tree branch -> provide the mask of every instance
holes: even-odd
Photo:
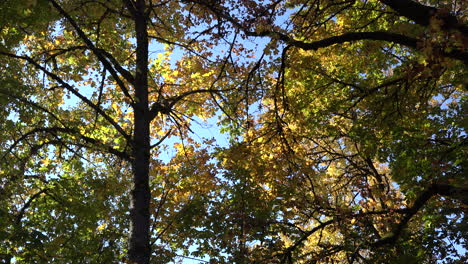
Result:
[[[46,127],[44,128],[36,128],[31,130],[24,134],[11,145],[8,152],[11,152],[20,142],[24,140],[28,137],[37,133],[45,132],[54,135],[58,132],[66,133],[72,135],[77,135],[83,140],[87,143],[91,144],[92,147],[86,145],[80,144],[79,145],[86,148],[91,149],[96,148],[94,147],[99,146],[107,152],[125,160],[130,160],[131,158],[127,153],[118,150],[110,146],[103,143],[98,140],[81,134],[77,129],[56,127]],[[73,142],[69,144],[78,145]],[[65,143],[62,140],[61,143]]]
[[[19,213],[16,217],[16,224],[19,225],[21,221],[24,216],[26,210],[30,207],[31,203],[43,193],[44,193],[48,190],[47,189],[43,189],[41,190],[30,197],[26,203],[24,204]]]
[[[331,224],[333,224],[336,220],[337,219],[332,219],[327,221],[326,221],[315,227],[310,230],[306,231],[299,240],[298,240],[292,245],[287,248],[286,249],[282,254],[285,255],[289,255],[306,240],[313,234],[319,230],[324,228]]]
[[[341,44],[346,42],[350,42],[364,40],[385,41],[398,44],[415,49],[418,49],[418,39],[406,36],[401,34],[381,31],[369,32],[352,32],[312,42],[306,42],[295,40],[283,33],[267,31],[264,31],[259,33],[251,32],[246,34],[252,36],[268,36],[279,39],[291,46],[297,47],[306,50],[316,50],[323,48],[329,47],[336,44]],[[443,56],[462,61],[463,63],[468,64],[468,53],[461,50],[453,50],[449,52],[441,51]]]
[[[59,13],[67,19],[69,23],[73,26],[80,37],[83,41],[93,52],[99,60],[110,73],[117,83],[126,97],[131,101],[132,107],[134,102],[127,88],[117,73],[118,71],[129,83],[134,84],[134,78],[131,73],[123,68],[111,54],[95,47],[95,46],[72,17],[54,0],[49,0]],[[108,58],[109,60],[105,59]]]
[[[276,38],[291,46],[298,47],[307,50],[315,50],[342,43],[363,40],[375,40],[391,42],[412,48],[417,49],[418,39],[395,33],[379,31],[373,32],[351,32],[317,41],[307,43],[305,42],[296,40],[283,33],[268,30],[257,32],[249,30],[234,18],[210,2],[195,0],[186,0],[186,2],[192,2],[204,6],[216,14],[220,17],[225,19],[244,32],[247,36],[260,37],[267,37]],[[425,15],[420,17],[424,17],[436,11],[430,11],[426,8],[431,8],[409,0],[380,0],[384,3],[389,5],[394,2],[399,4],[391,4],[396,8],[409,16],[414,16],[415,13],[423,12]],[[468,65],[468,53],[463,50],[456,49],[449,52],[441,51],[441,55],[454,59],[459,60]],[[452,25],[454,18],[457,26],[450,26],[460,28],[461,32],[466,36],[468,31],[466,25],[459,25],[455,17],[449,14],[446,15],[447,26]],[[414,17],[423,25],[425,22],[428,26],[431,15],[425,20]],[[411,12],[407,12],[405,7],[415,8]],[[438,11],[441,15],[444,12]]]
[[[445,11],[432,7],[421,4],[415,1],[409,0],[381,0],[379,1],[390,7],[400,15],[405,17],[415,22],[420,25],[425,26],[429,26],[432,18],[439,18],[442,22],[441,28],[445,29],[452,29],[460,31],[465,37],[468,37],[468,26],[461,23],[460,22],[457,17],[451,14],[447,11]]]
[[[84,96],[74,88],[62,79],[57,75],[51,72],[28,56],[22,56],[1,51],[0,50],[0,55],[4,55],[10,57],[24,60],[28,62],[41,71],[56,81],[66,89],[76,96],[82,101],[101,115],[105,119],[123,136],[130,141],[131,139],[129,135],[124,131],[122,127],[118,124],[108,115],[99,107]]]
[[[468,206],[468,187],[457,187],[452,185],[436,183],[432,183],[420,194],[413,204],[413,206],[404,210],[406,215],[403,218],[393,231],[391,235],[386,237],[371,244],[373,248],[374,247],[378,247],[396,242],[403,230],[406,226],[412,217],[425,205],[429,199],[436,195],[448,196],[458,200]]]
[[[353,32],[331,37],[317,41],[306,43],[308,42],[299,41],[295,40],[284,34],[280,33],[270,32],[266,31],[259,34],[267,34],[279,37],[280,40],[282,40],[288,44],[306,50],[316,50],[327,47],[337,44],[341,44],[347,42],[357,41],[362,40],[378,40],[391,42],[414,48],[416,48],[418,40],[407,36],[395,33],[379,31],[373,32]]]
[[[34,102],[20,96],[15,95],[5,91],[2,91],[0,88],[0,94],[2,94],[6,96],[17,100],[25,104],[28,104],[48,114],[54,119],[64,126],[66,126],[64,122],[60,119],[53,113],[49,110],[42,106]]]
[[[221,90],[211,89],[200,89],[198,90],[194,90],[188,91],[176,96],[174,96],[168,99],[164,99],[163,102],[157,102],[153,103],[150,109],[150,120],[154,119],[158,114],[158,113],[169,114],[173,108],[175,104],[176,104],[183,99],[188,96],[193,94],[202,93],[211,93],[209,94],[217,93],[221,92]]]

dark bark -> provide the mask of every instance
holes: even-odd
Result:
[[[126,86],[122,80],[119,76],[120,73],[125,79],[131,83],[134,81],[133,76],[119,64],[115,58],[109,53],[97,48],[91,40],[87,36],[83,31],[76,21],[54,0],[48,0],[56,9],[73,27],[76,31],[80,38],[86,45],[95,55],[99,60],[107,71],[111,74],[126,97],[130,100],[132,99]]]
[[[135,92],[134,123],[133,152],[133,160],[132,164],[133,174],[133,184],[131,192],[130,225],[129,250],[128,255],[131,263],[144,264],[149,263],[151,254],[150,245],[150,210],[149,166],[150,150],[150,116],[148,104],[148,47],[147,20],[145,12],[145,0],[139,0],[135,2],[130,2],[128,7],[132,12],[134,17],[136,34],[136,45],[137,43],[136,53]]]
[[[291,46],[300,48],[304,50],[316,50],[347,42],[359,41],[364,40],[385,41],[394,43],[416,49],[418,48],[418,39],[396,33],[379,31],[371,32],[352,32],[312,42],[306,42],[295,40],[284,34],[276,32],[265,31],[259,33],[251,32],[245,34],[253,36],[269,36],[278,38],[287,44]],[[448,52],[441,50],[441,55],[450,58],[461,61],[466,64],[468,64],[468,53],[461,50],[455,50]]]
[[[420,40],[413,37],[396,33],[380,31],[370,32],[351,32],[312,42],[306,42],[297,40],[283,33],[274,31],[267,30],[260,32],[252,31],[244,26],[243,24],[215,5],[208,1],[202,1],[192,0],[187,2],[196,3],[210,10],[218,16],[230,22],[235,27],[243,31],[247,36],[276,38],[284,42],[290,46],[297,47],[306,50],[316,50],[347,42],[351,42],[365,40],[370,40],[391,42],[415,49],[418,49],[418,43]],[[449,30],[457,30],[462,33],[465,37],[468,36],[468,27],[464,24],[460,23],[456,17],[448,12],[420,4],[411,0],[381,0],[381,2],[389,6],[400,15],[406,17],[420,25],[424,26],[428,26],[432,18],[436,17],[442,21],[442,29]],[[463,49],[455,49],[448,52],[440,50],[441,55],[452,59],[459,60],[468,66],[468,53]]]
[[[411,20],[420,25],[425,26],[429,26],[432,18],[436,18],[441,20],[442,24],[442,28],[446,30],[457,30],[461,32],[465,37],[468,37],[468,26],[460,23],[456,16],[452,15],[446,10],[441,10],[433,7],[427,6],[411,0],[381,0],[381,2],[390,7],[400,15],[405,17]]]
[[[367,40],[386,41],[395,43],[414,48],[416,48],[418,40],[401,34],[394,33],[388,32],[377,31],[375,32],[353,32],[331,37],[317,41],[311,42],[305,42],[289,39],[289,37],[285,37],[281,36],[281,39],[287,43],[293,46],[301,48],[305,50],[316,50],[322,48],[328,47],[337,44],[341,44],[346,42],[350,42],[363,40]]]
[[[344,215],[342,219],[347,218],[360,218],[364,220],[368,218],[369,215],[386,215],[393,211],[394,212],[402,215],[400,222],[395,226],[391,234],[374,242],[369,244],[369,248],[376,249],[383,246],[394,244],[399,238],[410,221],[427,203],[431,198],[437,195],[445,196],[457,200],[465,205],[468,205],[468,188],[465,186],[459,187],[442,183],[432,183],[423,191],[418,196],[411,207],[400,209],[395,209],[378,211],[360,212],[356,214]],[[303,232],[302,237],[299,239],[292,245],[287,248],[281,253],[283,262],[286,263],[293,263],[288,261],[288,258],[292,256],[293,251],[300,247],[304,241],[308,239],[311,235],[325,228],[330,225],[339,224],[340,218],[337,217],[322,223],[308,231]],[[321,253],[323,256],[333,254],[344,249],[343,245],[332,245]]]
[[[387,244],[391,244],[396,242],[404,229],[413,216],[426,204],[429,199],[436,195],[438,195],[450,197],[461,202],[466,206],[468,202],[467,193],[468,195],[468,188],[464,187],[457,187],[452,185],[440,183],[432,183],[420,194],[411,207],[405,209],[405,215],[400,222],[393,231],[391,236],[386,237],[373,243],[371,247],[379,247]]]
[[[32,202],[36,199],[42,194],[47,192],[47,189],[41,189],[41,190],[30,197],[20,210],[20,211],[16,217],[16,223],[17,225],[21,225],[21,221],[27,209],[31,206]]]

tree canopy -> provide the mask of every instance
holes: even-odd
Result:
[[[468,30],[465,1],[353,0],[206,0],[4,0],[0,2],[0,150],[0,259],[4,263],[235,263],[457,263],[468,261],[466,212],[468,207],[467,164],[467,98]],[[230,138],[227,144],[201,134],[200,126],[211,125]]]

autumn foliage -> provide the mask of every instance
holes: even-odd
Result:
[[[4,0],[0,2],[0,224],[0,263],[15,263],[289,263],[463,263],[468,260],[466,249],[467,237],[467,98],[468,30],[465,1],[371,0],[367,1],[331,0],[227,0],[223,1],[173,0]],[[215,134],[207,136],[202,129],[208,125]]]

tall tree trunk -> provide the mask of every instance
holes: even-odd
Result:
[[[147,20],[145,12],[145,0],[137,0],[133,10],[135,22],[136,38],[136,62],[135,85],[134,133],[133,144],[133,184],[131,192],[130,225],[129,249],[128,254],[131,263],[144,264],[148,264],[151,256],[150,243],[150,198],[149,177],[150,143],[150,116],[148,102],[148,47]]]

